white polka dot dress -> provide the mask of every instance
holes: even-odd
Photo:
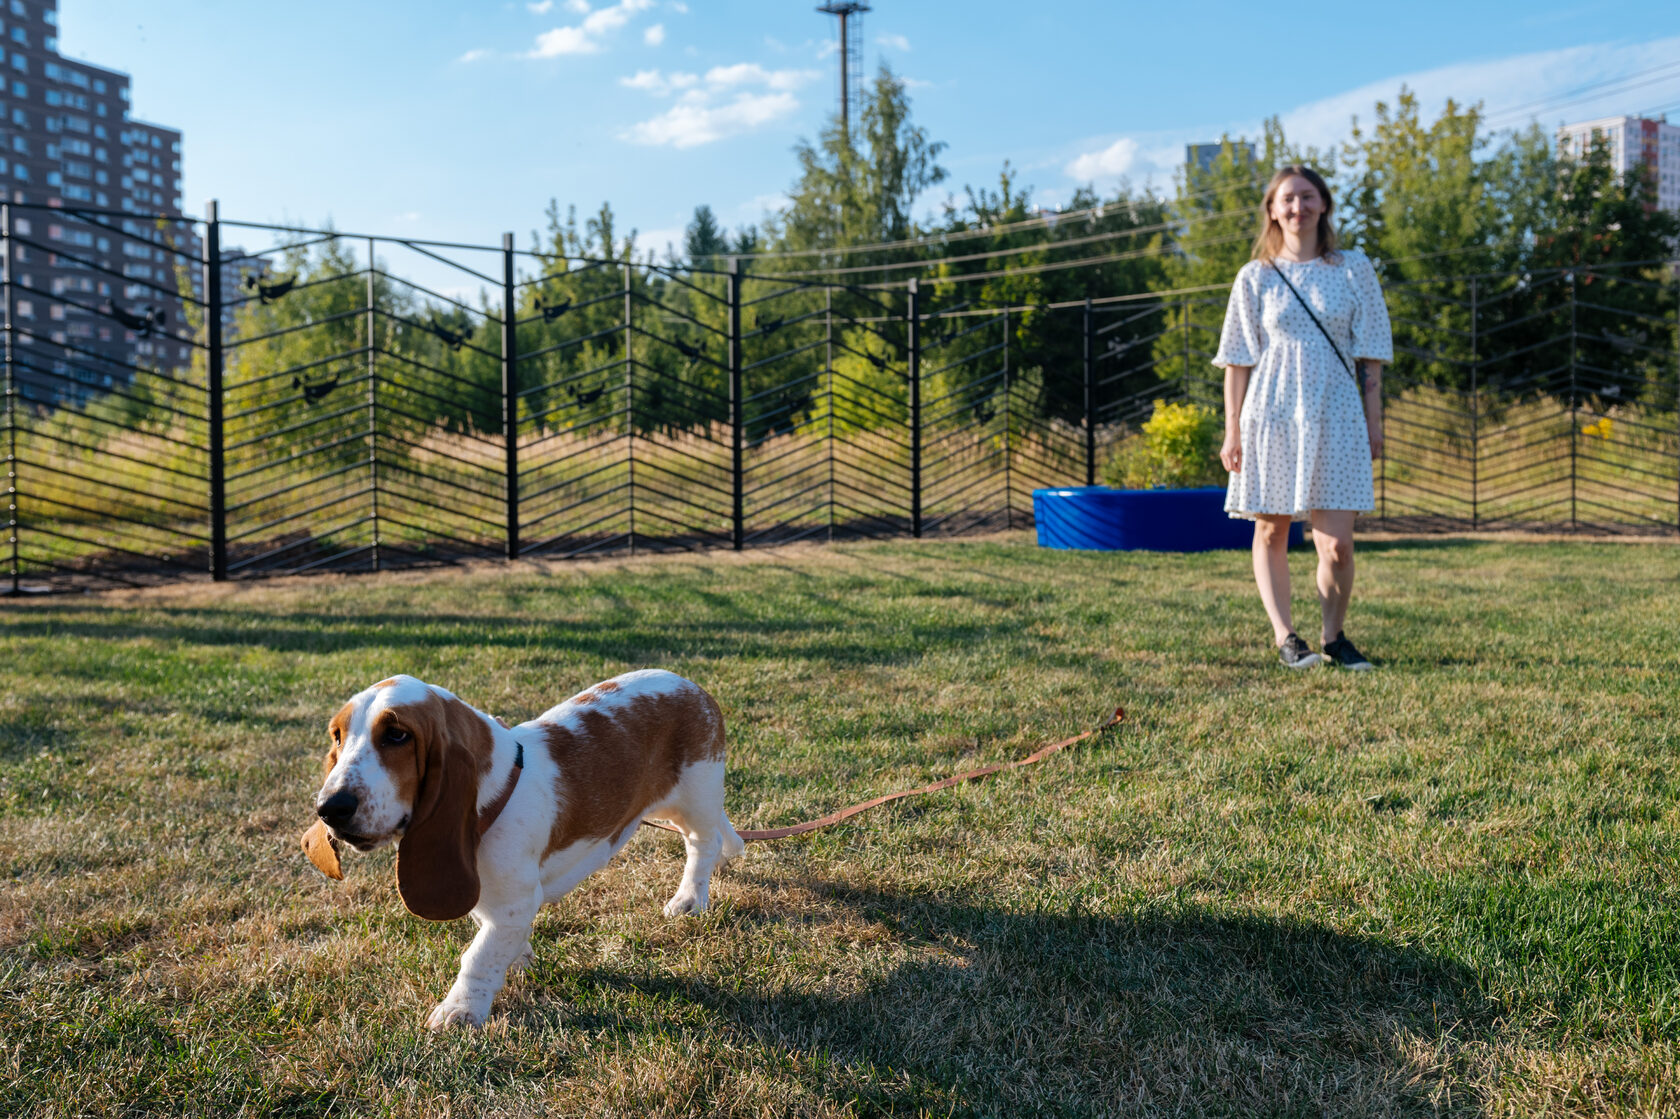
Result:
[[[1273,266],[1284,271],[1348,360],[1392,361],[1390,324],[1381,289],[1369,259],[1357,251],[1341,250],[1335,260],[1249,262],[1239,273],[1232,290],[1215,364],[1253,366],[1241,413],[1242,471],[1231,474],[1225,508],[1232,518],[1253,518],[1256,514],[1285,515],[1304,521],[1312,510],[1374,510],[1372,459],[1360,392],[1354,378]]]

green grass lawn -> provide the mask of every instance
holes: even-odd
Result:
[[[1680,726],[1680,548],[1667,544],[1435,540],[1364,543],[1350,634],[1382,667],[1368,676],[1277,667],[1244,552],[1191,556],[1041,552],[1020,533],[986,540],[879,544],[165,590],[0,604],[0,1115],[1103,1115],[1674,1114],[1680,1111],[1680,928],[1675,921]],[[1127,723],[1030,769],[891,806],[807,838],[753,846],[715,882],[710,914],[668,922],[658,911],[680,874],[681,842],[646,829],[611,866],[538,918],[535,965],[505,990],[485,1031],[429,1036],[421,1022],[451,981],[471,924],[430,925],[405,913],[394,891],[389,851],[349,860],[343,884],[319,877],[296,849],[318,779],[327,719],[350,693],[391,673],[412,672],[510,720],[527,718],[588,683],[638,665],[673,668],[708,687],[730,720],[730,814],[742,828],[779,825],[1066,737],[1124,704]],[[1315,618],[1305,553],[1296,555],[1298,620]]]

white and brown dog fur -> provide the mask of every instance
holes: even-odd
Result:
[[[725,733],[719,706],[701,687],[668,671],[633,671],[595,685],[530,721],[510,728],[465,703],[448,691],[404,675],[385,680],[353,696],[331,720],[325,779],[315,802],[319,820],[302,839],[311,861],[330,877],[340,877],[337,841],[367,851],[398,840],[397,885],[406,906],[423,919],[450,920],[470,913],[479,928],[453,985],[427,1019],[431,1028],[483,1024],[510,968],[521,968],[530,958],[530,932],[539,907],[560,898],[624,847],[644,817],[670,821],[684,836],[688,855],[679,888],[663,909],[669,917],[705,910],[714,867],[742,852],[743,844],[724,812]],[[480,835],[480,814],[500,800],[521,754],[524,769],[489,828]]]

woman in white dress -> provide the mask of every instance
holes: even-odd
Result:
[[[1353,529],[1356,513],[1374,509],[1372,463],[1383,454],[1381,368],[1393,358],[1390,325],[1382,293],[1370,261],[1360,252],[1336,248],[1332,196],[1321,175],[1294,164],[1276,171],[1264,194],[1261,233],[1232,290],[1215,364],[1225,368],[1226,433],[1220,458],[1231,475],[1225,508],[1230,516],[1255,520],[1252,564],[1282,663],[1291,668],[1309,668],[1324,659],[1358,671],[1372,666],[1343,633],[1354,577]],[[1317,586],[1322,609],[1323,658],[1297,636],[1292,621],[1286,540],[1293,520],[1309,520],[1318,557]]]

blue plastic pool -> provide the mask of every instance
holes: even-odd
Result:
[[[1223,486],[1189,489],[1120,490],[1102,486],[1033,490],[1033,500],[1039,546],[1064,549],[1194,551],[1250,547],[1253,533],[1252,521],[1228,517],[1223,508],[1226,491]],[[1301,542],[1303,525],[1298,522],[1291,527],[1290,542],[1292,547]]]

